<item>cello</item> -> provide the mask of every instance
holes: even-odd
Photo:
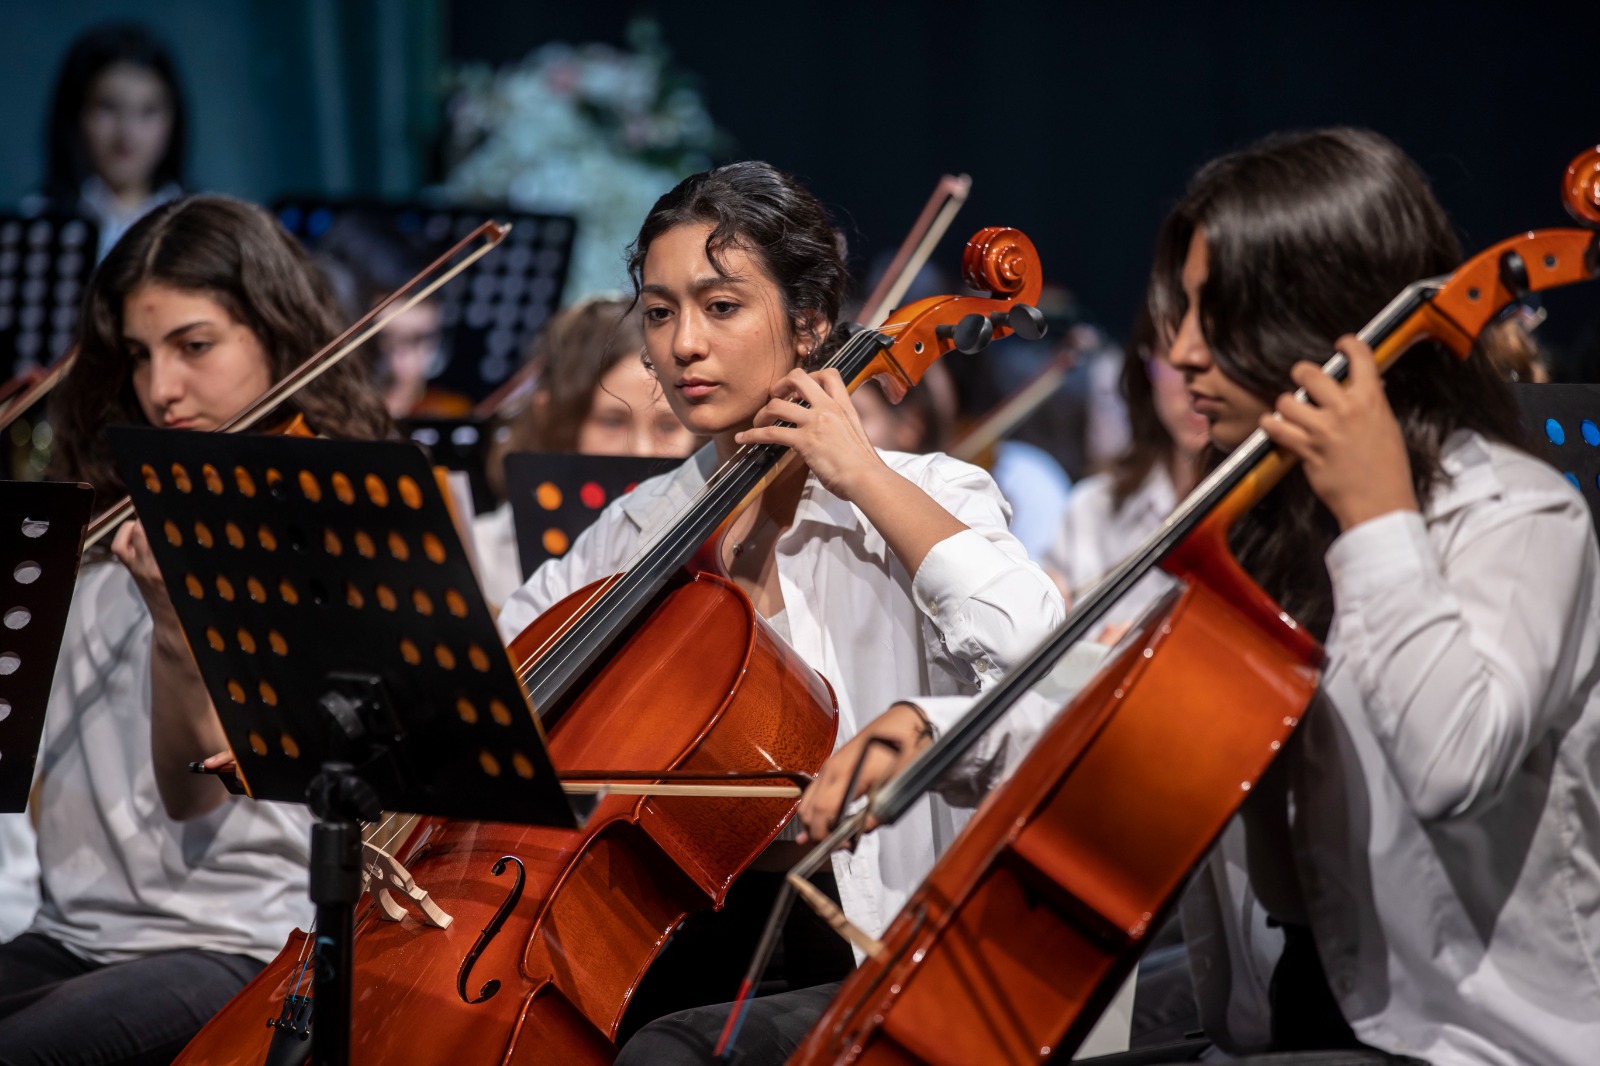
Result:
[[[610,1062],[613,1039],[634,989],[668,937],[691,910],[720,906],[733,879],[775,838],[798,798],[715,799],[679,794],[601,798],[581,831],[423,818],[395,856],[452,920],[429,927],[409,916],[395,923],[370,899],[356,917],[352,1052],[366,1061]],[[666,529],[654,533],[625,571],[580,590],[542,614],[509,648],[532,706],[539,709],[552,761],[566,778],[665,780],[668,789],[685,780],[743,781],[813,772],[832,749],[836,722],[831,691],[767,626],[726,572],[723,537],[761,487],[798,470],[782,446],[752,445],[739,449]],[[896,399],[944,352],[979,350],[990,336],[1037,329],[1038,257],[1025,235],[990,227],[967,242],[964,278],[991,296],[937,296],[913,303],[880,327],[851,334],[830,364],[852,385],[877,376]],[[305,1057],[303,934],[201,1031],[178,1061],[220,1063],[298,1062]]]
[[[792,1066],[832,1063],[1030,1063],[1072,1054],[1135,962],[1146,938],[1172,906],[1191,872],[1293,732],[1316,686],[1322,649],[1246,576],[1228,549],[1228,529],[1290,469],[1258,429],[1204,480],[1139,550],[1079,600],[1060,631],[854,814],[817,848],[820,856],[859,832],[869,817],[888,823],[938,780],[988,727],[1045,678],[1139,577],[1158,566],[1185,581],[1132,631],[1096,677],[1057,715],[1011,779],[997,789],[892,923],[790,1060]],[[1411,284],[1360,332],[1384,369],[1416,342],[1430,338],[1465,359],[1485,325],[1523,295],[1600,276],[1600,236],[1589,230],[1531,231],[1491,246],[1448,275]],[[1568,210],[1590,226],[1600,225],[1600,148],[1569,165],[1565,187]],[[1344,379],[1349,363],[1337,354],[1322,367],[1335,381]],[[802,875],[819,860],[815,855],[795,871]]]

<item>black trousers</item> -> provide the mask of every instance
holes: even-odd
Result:
[[[195,950],[164,952],[126,963],[102,965],[83,960],[47,937],[26,933],[0,946],[0,1066],[102,1066],[115,1063],[142,1066],[166,1066],[222,1006],[262,969],[263,963],[245,956]]]
[[[725,1008],[704,1006],[730,1002],[737,994],[785,875],[777,872],[746,871],[731,888],[723,910],[693,915],[679,928],[634,995],[619,1030],[618,1044],[628,1048],[641,1028],[656,1019],[683,1012],[705,1019],[713,1045],[727,1013]],[[848,945],[802,901],[795,903],[783,928],[782,937],[757,994],[763,998],[824,985],[835,988],[854,968],[854,957]],[[830,868],[812,877],[813,883],[837,903],[837,887]],[[826,1006],[827,998],[822,998],[817,1014]]]

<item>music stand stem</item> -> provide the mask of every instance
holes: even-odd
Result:
[[[347,1066],[350,1060],[353,951],[353,911],[362,891],[360,819],[373,820],[379,815],[377,794],[347,762],[323,762],[321,773],[313,780],[307,798],[319,821],[312,827],[309,896],[316,908],[313,984],[312,1062],[317,1066]]]

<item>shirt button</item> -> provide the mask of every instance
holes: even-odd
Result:
[[[974,668],[979,672],[988,672],[991,667],[990,661],[986,658],[980,657],[973,662]]]

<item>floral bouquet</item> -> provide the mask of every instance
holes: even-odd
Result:
[[[669,54],[653,20],[634,20],[626,32],[631,51],[600,44],[546,44],[516,64],[494,71],[481,64],[461,68],[453,76],[447,115],[447,175],[441,191],[454,200],[501,200],[515,209],[570,214],[578,219],[577,244],[564,298],[567,303],[598,292],[625,288],[625,248],[656,199],[683,177],[708,167],[725,140],[716,128],[691,78],[669,66]]]

